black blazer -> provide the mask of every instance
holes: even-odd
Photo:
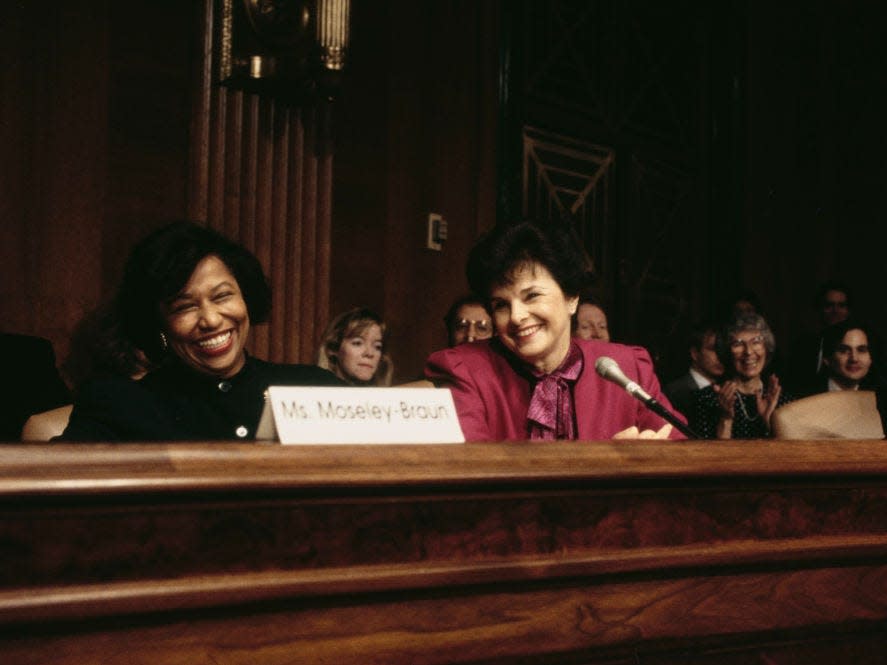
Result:
[[[692,417],[694,401],[694,394],[699,388],[691,375],[688,371],[687,373],[665,385],[663,391],[675,408],[688,419]]]
[[[345,385],[336,375],[316,366],[274,364],[248,357],[245,367],[233,378],[225,380],[197,373],[177,363],[162,367],[138,381],[115,377],[96,380],[87,384],[78,392],[69,424],[59,439],[69,441],[253,440],[264,403],[264,392],[269,385]]]
[[[0,333],[0,357],[4,358],[5,383],[8,389],[0,407],[0,439],[7,441],[19,441],[23,424],[30,416],[71,402],[71,396],[57,369],[55,356],[51,343],[43,338],[14,334]]]

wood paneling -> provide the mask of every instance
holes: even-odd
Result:
[[[709,123],[717,123],[722,133],[732,129],[712,101],[716,93],[710,85],[711,63],[730,42],[722,34],[742,29],[729,20],[727,11],[713,10],[691,1],[668,4],[528,0],[502,8],[510,15],[508,45],[512,66],[508,71],[510,134],[506,141],[520,141],[519,134],[541,130],[560,135],[562,142],[594,145],[596,150],[609,155],[608,183],[611,195],[605,214],[588,215],[583,207],[571,214],[595,264],[594,293],[605,302],[613,340],[648,346],[661,372],[685,371],[684,331],[690,320],[710,313],[716,296],[711,277],[716,263],[710,250],[721,228],[709,224],[708,176],[717,165],[712,162]],[[536,183],[525,178],[521,185],[525,201]],[[717,76],[733,77],[727,58]],[[534,209],[529,211],[546,219],[560,212]],[[676,364],[670,368],[671,353],[676,351]]]
[[[203,4],[202,36],[192,123],[189,209],[193,217],[237,240],[256,254],[268,273],[273,295],[272,314],[267,326],[254,327],[250,347],[257,356],[280,362],[314,362],[316,342],[329,313],[330,238],[333,157],[330,131],[331,111],[327,103],[296,105],[266,96],[218,86],[216,72],[213,17],[215,3],[207,0]]]
[[[269,325],[254,329],[252,344],[257,355],[281,361],[313,361],[315,336],[328,311],[332,163],[328,108],[293,108],[257,96],[220,88],[213,83],[212,1],[126,3],[92,0],[42,8],[32,3],[4,3],[0,34],[6,68],[3,73],[4,99],[17,101],[3,105],[2,234],[2,311],[5,330],[42,335],[51,338],[61,361],[67,354],[69,337],[83,316],[114,293],[130,245],[158,226],[181,217],[204,221],[239,240],[256,253],[271,276],[276,305]]]
[[[672,443],[638,441],[613,443],[402,446],[298,446],[203,444],[108,446],[21,446],[0,448],[0,511],[4,565],[0,578],[0,658],[9,663],[516,663],[876,663],[887,641],[887,451],[877,441]]]
[[[882,329],[887,319],[879,294],[880,244],[870,241],[884,206],[885,99],[879,92],[884,48],[877,5],[867,2],[726,3],[717,10],[711,3],[515,2],[461,0],[424,4],[400,0],[353,3],[352,44],[344,89],[333,111],[292,108],[212,86],[209,0],[79,1],[75,3],[0,2],[0,47],[3,57],[0,138],[0,312],[5,330],[49,336],[64,359],[70,334],[84,313],[112,294],[130,244],[167,220],[189,216],[245,236],[276,281],[273,324],[256,334],[256,352],[277,359],[312,359],[316,336],[329,314],[361,303],[378,309],[390,322],[398,379],[416,378],[428,353],[446,343],[441,315],[464,288],[464,260],[478,233],[493,224],[497,189],[511,187],[507,172],[497,185],[495,167],[509,146],[496,146],[500,46],[517,43],[508,64],[531,84],[527,116],[533,125],[615,149],[613,228],[593,231],[607,246],[605,289],[614,288],[616,339],[630,339],[667,329],[664,318],[704,314],[724,291],[738,283],[759,291],[781,347],[812,319],[809,299],[821,278],[843,275],[859,288],[858,310]],[[450,237],[442,253],[422,249],[428,212],[441,212],[450,222]],[[546,13],[520,61],[523,13]],[[671,364],[683,368],[683,319],[667,341],[679,348]],[[530,116],[545,105],[547,122]],[[335,165],[324,146],[334,139]],[[519,143],[521,124],[508,128]]]
[[[163,222],[185,216],[190,84],[190,46],[194,3],[164,2],[109,3],[105,0],[85,0],[75,3],[0,2],[0,47],[4,59],[1,140],[0,311],[4,330],[50,337],[60,361],[66,357],[70,336],[84,315],[113,294],[130,244]]]
[[[348,67],[337,113],[334,206],[332,233],[331,311],[335,313],[358,305],[377,309],[389,325],[396,381],[418,379],[428,355],[448,342],[442,318],[453,300],[468,289],[464,275],[467,253],[480,233],[495,223],[495,143],[498,96],[498,2],[494,0],[456,0],[440,3],[418,3],[406,0],[376,3],[354,2]],[[425,249],[427,215],[432,212],[442,214],[449,224],[449,237],[441,252]]]

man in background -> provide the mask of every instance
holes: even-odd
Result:
[[[489,338],[493,336],[492,317],[484,302],[476,296],[469,295],[460,298],[453,303],[444,317],[448,335],[448,345],[452,347],[460,344]]]
[[[785,377],[786,387],[795,394],[803,394],[815,383],[823,365],[823,334],[826,329],[849,318],[851,311],[851,292],[846,284],[836,281],[827,281],[820,286],[814,299],[814,304],[819,320],[817,329],[806,333],[797,338],[792,344],[789,351],[789,361]]]
[[[715,382],[722,376],[724,369],[717,355],[715,346],[716,338],[716,327],[712,324],[705,323],[695,325],[691,331],[689,341],[690,366],[687,373],[669,383],[664,387],[663,391],[676,409],[689,418],[692,413],[695,392]]]

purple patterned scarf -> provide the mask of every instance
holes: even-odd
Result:
[[[571,342],[568,354],[560,366],[549,374],[532,373],[536,381],[527,414],[529,435],[531,440],[542,440],[575,439],[577,434],[574,414],[575,408],[572,393],[572,387],[581,373],[583,366],[583,356],[577,345]]]

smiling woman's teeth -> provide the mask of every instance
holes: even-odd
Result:
[[[202,348],[210,349],[219,347],[227,343],[232,335],[231,331],[221,334],[209,339],[198,341],[198,345]]]

